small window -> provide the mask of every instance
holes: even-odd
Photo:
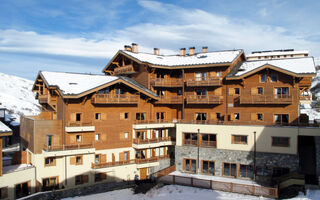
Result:
[[[76,140],[77,142],[81,142],[81,135],[76,135]]]
[[[106,173],[104,172],[102,173],[96,173],[95,176],[95,182],[101,181],[106,179]]]
[[[125,112],[127,113],[124,113],[124,119],[128,119],[129,117],[129,113]]]
[[[47,157],[49,158],[45,158],[45,166],[55,166],[55,157]]]
[[[219,71],[217,71],[217,77],[221,77],[221,72]]]
[[[273,82],[277,82],[278,81],[278,77],[277,74],[271,74],[271,81]]]
[[[100,134],[95,134],[95,141],[100,141]]]
[[[97,120],[101,120],[101,113],[95,113],[95,119]]]
[[[145,113],[136,113],[136,120],[141,120],[141,121],[145,120]]]
[[[98,155],[95,155],[95,163],[98,164],[100,163],[100,154],[96,154]]]
[[[239,95],[240,93],[240,88],[234,88],[235,92],[234,90],[234,94],[235,94]]]
[[[157,112],[156,115],[156,119],[159,123],[160,120],[160,122],[165,120],[165,112]]]
[[[238,113],[234,113],[234,119],[236,120],[240,120],[240,114]]]
[[[185,159],[185,163],[184,163],[185,165],[185,169],[183,169],[187,172],[192,173],[196,173],[196,160],[194,159]]]
[[[289,147],[290,145],[290,138],[288,137],[272,137],[272,146],[285,147]]]
[[[81,165],[82,163],[82,156],[76,156],[76,163],[77,165]]]
[[[260,77],[260,82],[265,83],[267,82],[267,75],[266,74],[262,74]]]
[[[263,95],[263,88],[262,87],[258,87],[258,93],[259,95]]]
[[[179,88],[177,92],[178,96],[181,96],[182,94],[182,90],[180,89]]]
[[[75,177],[75,184],[78,185],[83,183],[82,179],[82,175],[79,175]]]
[[[53,136],[51,135],[47,135],[47,146],[50,147],[52,146],[52,140]]]
[[[232,144],[247,144],[248,142],[248,136],[244,135],[232,135]]]
[[[222,113],[216,113],[216,119],[219,120],[223,120],[223,118],[221,114]]]
[[[203,121],[207,120],[207,113],[196,113],[196,120],[199,121]]]
[[[215,163],[212,161],[202,161],[202,172],[203,174],[207,174],[214,175],[215,168],[213,167],[215,167]]]
[[[81,121],[81,113],[76,113],[76,121]]]
[[[127,161],[129,160],[129,152],[124,152],[124,160]]]
[[[275,113],[274,118],[275,123],[280,124],[288,124],[289,122],[289,115],[287,114],[276,114]]]
[[[124,132],[124,139],[128,139],[129,137],[129,133],[128,132]]]
[[[257,115],[257,120],[259,121],[263,121],[263,114],[259,113]]]

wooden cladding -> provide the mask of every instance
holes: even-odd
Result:
[[[150,82],[152,86],[157,87],[183,87],[184,83],[183,84],[183,79],[181,78],[165,78],[167,79],[161,78],[157,78],[155,79],[151,79],[151,82]]]
[[[131,64],[124,66],[115,68],[114,71],[114,75],[126,74],[130,74],[135,73],[135,72],[134,68],[132,64]]]
[[[155,104],[182,104],[184,100],[183,97],[184,96],[163,96],[161,97],[160,97],[158,101],[155,102]]]
[[[222,104],[223,102],[223,96],[217,95],[189,95],[191,96],[187,96],[187,104]]]
[[[139,96],[137,95],[117,94],[119,95],[101,94],[96,94],[96,96],[92,99],[92,103],[95,104],[138,104],[139,100]]]
[[[189,86],[195,87],[196,86],[222,86],[222,79],[219,77],[209,77],[211,78],[203,77],[196,77],[192,79],[188,79],[186,82],[186,85]]]

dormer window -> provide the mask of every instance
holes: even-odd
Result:
[[[108,86],[107,88],[105,88],[101,90],[98,91],[99,94],[109,94],[110,92],[110,90]]]
[[[125,94],[125,91],[122,89],[119,88],[115,89],[115,94],[117,95],[121,94]]]
[[[278,81],[278,77],[277,74],[271,74],[271,81],[273,82],[277,82]]]
[[[261,74],[260,79],[261,84],[262,83],[266,83],[267,81],[267,75],[265,74]]]

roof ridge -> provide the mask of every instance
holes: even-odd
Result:
[[[44,71],[40,70],[41,74],[43,72],[55,73],[68,74],[86,75],[101,76],[111,76],[109,75],[100,74],[96,74],[81,72],[68,72],[54,71]]]

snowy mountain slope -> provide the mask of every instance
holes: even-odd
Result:
[[[20,115],[36,115],[40,113],[40,106],[35,98],[35,93],[31,92],[33,81],[22,78],[16,76],[8,75],[0,72],[0,101],[1,105],[0,106],[8,109],[7,113],[16,118],[16,122],[20,122]]]

